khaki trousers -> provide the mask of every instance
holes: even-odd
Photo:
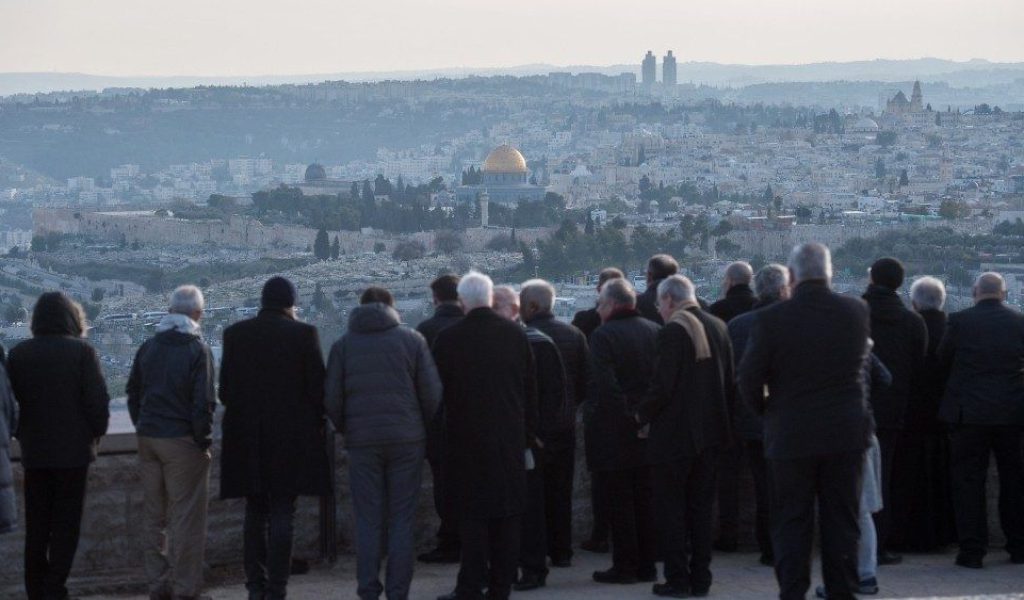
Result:
[[[176,596],[198,596],[203,584],[203,564],[206,538],[208,497],[211,454],[208,450],[201,450],[191,438],[159,438],[138,436],[139,473],[143,488],[143,536],[145,569],[150,592],[172,593]]]

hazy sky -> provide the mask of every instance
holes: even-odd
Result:
[[[649,48],[659,55],[672,48],[679,59],[749,64],[792,63],[934,56],[955,59],[985,58],[996,61],[1024,61],[1024,0],[436,0],[307,0],[300,2],[247,0],[0,0],[0,71],[73,71],[112,75],[225,75],[294,74],[458,67],[501,67],[543,62],[557,65],[635,63]]]

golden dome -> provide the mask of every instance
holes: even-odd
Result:
[[[484,162],[482,170],[488,173],[503,173],[516,174],[528,172],[526,161],[522,154],[509,144],[504,144],[494,149],[487,157]]]

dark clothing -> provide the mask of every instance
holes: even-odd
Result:
[[[527,509],[521,520],[522,529],[520,538],[519,567],[523,574],[544,578],[548,575],[547,560],[548,555],[545,508],[545,487],[543,461],[537,460],[538,466],[534,469],[527,472]],[[540,459],[540,455],[545,452],[534,452],[536,459]]]
[[[572,545],[573,490],[575,470],[575,455],[576,439],[574,433],[545,441],[545,446],[540,456],[543,473],[545,528],[547,539],[547,554],[554,560],[570,560],[573,554]]]
[[[869,318],[867,306],[863,301],[834,294],[824,283],[810,281],[799,284],[793,299],[761,309],[752,327],[749,340],[738,370],[738,387],[743,399],[764,415],[765,453],[768,459],[794,459],[855,451],[860,452],[867,448],[872,425],[862,383],[862,370],[868,355]],[[767,384],[771,399],[766,402],[763,391]]]
[[[552,339],[539,330],[532,327],[525,328],[534,360],[537,396],[537,437],[546,445],[548,440],[571,433],[575,426],[575,408],[566,393],[566,374],[558,348]]]
[[[751,329],[760,310],[778,301],[773,299],[763,299],[755,303],[752,310],[737,316],[728,322],[728,331],[733,350],[733,357],[737,368],[746,350]],[[734,405],[733,420],[734,432],[738,438],[744,440],[761,442],[763,438],[763,424],[761,415],[754,411],[750,403],[738,399]]]
[[[664,279],[662,278],[648,283],[644,292],[637,297],[636,310],[645,318],[659,325],[664,325],[663,320],[657,308],[657,288]]]
[[[17,527],[18,517],[15,494],[13,473],[10,458],[10,441],[14,432],[17,428],[17,408],[5,367],[0,363],[0,534],[11,532]]]
[[[244,566],[246,577],[246,585],[250,598],[265,598],[269,600],[283,600],[286,596],[287,585],[290,574],[293,537],[293,525],[297,496],[279,496],[263,494],[246,497],[244,528]]]
[[[939,310],[925,310],[920,312],[926,326],[928,344],[922,371],[916,391],[910,398],[904,430],[921,432],[946,434],[947,428],[938,418],[939,407],[945,391],[948,375],[940,361],[939,346],[945,335],[947,320],[946,314]]]
[[[10,352],[7,368],[14,394],[20,409],[19,426],[15,434],[21,444],[22,464],[27,469],[69,469],[88,466],[95,458],[98,439],[106,433],[109,417],[109,398],[97,354],[85,339],[67,335],[45,334],[21,342]]]
[[[940,410],[940,419],[951,424],[1024,426],[1024,315],[997,300],[983,300],[972,307],[949,316],[945,337],[938,350],[940,365],[950,373],[945,395]]]
[[[429,347],[432,348],[438,334],[445,329],[461,321],[464,315],[462,308],[456,303],[443,303],[436,306],[433,316],[423,321],[417,325],[416,329],[425,339]]]
[[[593,332],[602,324],[600,315],[598,313],[596,307],[580,311],[578,311],[574,316],[571,324],[581,331],[588,339]]]
[[[590,477],[592,520],[592,527],[590,540],[594,542],[607,542],[610,534],[610,502],[607,480],[607,471],[590,471]]]
[[[658,464],[654,469],[654,500],[666,581],[675,588],[699,592],[708,590],[712,582],[712,574],[710,570],[712,542],[713,514],[713,503],[716,473],[716,449],[705,449],[698,456],[680,458],[672,462]]]
[[[522,523],[522,515],[487,519],[460,518],[459,536],[462,541],[461,566],[457,578],[456,593],[459,600],[484,600],[483,588],[487,588],[486,600],[508,600],[512,584],[515,580]]]
[[[827,595],[830,599],[853,600],[858,581],[857,569],[858,565],[857,553],[859,536],[858,519],[859,500],[863,467],[863,450],[790,459],[773,459],[768,461],[772,496],[772,546],[774,551],[776,575],[782,600],[803,600],[809,588],[816,502],[820,521],[822,571]]]
[[[434,352],[444,391],[445,430],[444,465],[445,492],[451,494],[454,509],[461,519],[483,521],[521,515],[526,509],[525,449],[535,443],[537,424],[537,390],[533,356],[526,333],[521,326],[497,315],[491,308],[475,308],[460,322],[441,332],[434,344]],[[513,567],[517,549],[512,549]]]
[[[223,337],[223,356],[220,380],[220,400],[225,406],[220,478],[222,499],[268,495],[277,497],[329,495],[331,486],[324,441],[324,367],[316,327],[295,320],[283,312],[264,308],[255,318],[238,322],[225,329]]]
[[[730,287],[724,298],[712,304],[707,311],[727,324],[734,318],[754,309],[758,299],[748,284],[738,284]]]
[[[646,577],[656,575],[657,527],[653,504],[651,466],[636,466],[628,468],[610,470],[602,474],[607,478],[609,500],[613,570],[622,575]]]
[[[951,450],[953,497],[956,509],[956,527],[961,555],[980,559],[986,554],[988,543],[988,522],[986,502],[986,486],[990,455],[994,454],[998,471],[999,491],[998,508],[1001,527],[1006,538],[1006,550],[1013,557],[1024,557],[1024,463],[1021,453],[1023,435],[1019,426],[969,425],[956,426],[951,434]]]
[[[356,307],[350,315],[348,331],[332,346],[327,369],[325,400],[327,412],[335,426],[343,435],[346,447],[370,446],[422,442],[427,438],[426,427],[436,416],[441,396],[441,386],[431,353],[422,335],[411,329],[401,326],[398,314],[393,308],[380,303],[371,303]]]
[[[771,539],[771,514],[770,510],[771,494],[768,478],[767,464],[764,455],[764,447],[761,441],[745,441],[742,454],[752,475],[755,492],[755,535],[759,551],[764,556],[770,558],[774,556]]]
[[[549,313],[536,315],[525,323],[530,327],[537,329],[548,336],[553,340],[559,351],[566,376],[565,380],[566,396],[573,404],[573,408],[583,403],[586,398],[589,363],[589,350],[586,336],[574,326],[559,321]]]
[[[591,374],[588,401],[590,412],[587,430],[588,459],[592,470],[606,470],[629,469],[650,464],[647,452],[647,441],[638,436],[638,425],[632,416],[646,397],[656,361],[659,326],[634,311],[617,312],[591,335]]]
[[[672,322],[662,327],[657,336],[657,351],[649,398],[638,407],[638,414],[642,422],[651,424],[648,445],[648,455],[652,464],[676,462],[680,459],[701,456],[707,449],[725,446],[730,443],[729,402],[734,384],[732,349],[724,322],[697,307],[686,309],[703,324],[711,354],[710,359],[696,361],[693,341],[682,325]]]
[[[74,468],[26,468],[24,485],[26,529],[24,562],[26,590],[29,600],[47,600],[67,598],[66,582],[73,564],[78,545],[86,488],[88,465]]]
[[[928,347],[928,334],[923,318],[905,306],[894,290],[871,284],[864,295],[870,310],[870,327],[871,337],[874,342],[873,351],[892,374],[892,385],[871,395],[870,401],[875,422],[878,429],[903,429],[912,394],[921,380]]]
[[[205,450],[212,444],[212,423],[216,400],[213,358],[209,349],[199,336],[168,329],[143,343],[136,354],[126,388],[128,408],[138,435],[157,438],[175,438],[188,437]]]

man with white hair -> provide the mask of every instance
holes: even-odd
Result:
[[[527,506],[525,449],[536,447],[537,392],[533,356],[527,336],[522,327],[497,314],[492,307],[494,283],[485,275],[471,271],[461,278],[457,290],[466,314],[463,320],[439,333],[433,347],[436,362],[443,386],[446,437],[443,456],[446,487],[459,520],[461,547],[461,563],[455,592],[443,597],[461,600],[482,598],[485,587],[489,598],[503,600],[509,597],[516,573],[520,543],[521,520]]]
[[[862,375],[869,352],[869,312],[864,301],[839,295],[830,290],[832,271],[830,252],[823,244],[807,243],[794,248],[788,265],[796,287],[791,299],[760,310],[753,324],[745,352],[738,368],[738,387],[743,399],[764,417],[764,441],[772,492],[772,540],[781,600],[804,599],[810,585],[810,571],[816,503],[820,507],[822,563],[826,595],[831,599],[852,600],[858,585],[858,514],[863,455],[869,444],[872,427]]]
[[[1024,315],[1005,304],[1006,288],[1004,279],[998,273],[986,272],[977,277],[973,291],[975,306],[951,315],[939,351],[940,362],[950,373],[945,395],[939,411],[940,418],[950,425],[953,498],[959,544],[956,565],[969,568],[981,568],[987,551],[986,484],[990,455],[995,455],[999,476],[999,509],[1001,526],[1006,538],[1006,549],[1013,564],[1024,564],[1024,462],[1021,452],[1024,413]]]
[[[157,334],[142,344],[136,355],[127,385],[128,407],[137,434],[140,477],[143,489],[143,557],[151,600],[198,598],[202,587],[213,416],[215,401],[213,359],[209,348],[202,340],[199,324],[204,308],[204,297],[196,286],[180,286],[171,294],[169,310],[156,327]]]

